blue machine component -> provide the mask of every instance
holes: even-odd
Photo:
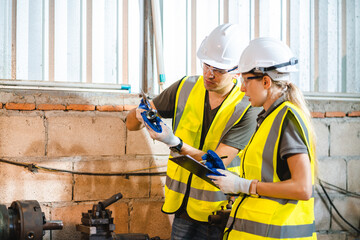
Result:
[[[142,98],[139,107],[147,111],[142,112],[141,115],[145,123],[152,128],[155,132],[160,133],[162,132],[162,128],[160,124],[161,120],[162,121],[157,115],[157,111],[151,107],[150,103],[147,98],[144,92],[142,92]]]

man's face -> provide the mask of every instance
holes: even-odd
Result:
[[[229,85],[233,85],[234,74],[230,72],[228,70],[215,68],[205,63],[202,63],[203,71],[204,84],[205,88],[209,91],[219,92],[224,89],[228,89]]]

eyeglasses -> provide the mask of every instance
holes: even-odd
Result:
[[[245,80],[241,74],[240,78],[240,82],[241,80],[242,85],[246,86],[249,82],[250,80],[263,78],[264,77],[263,75],[259,76],[253,76],[247,77]]]
[[[221,69],[213,67],[203,62],[201,64],[202,68],[204,71],[205,72],[211,71],[209,72],[213,75],[218,74],[224,74],[228,73],[237,69],[239,67],[235,66],[234,68],[226,70],[227,69]]]

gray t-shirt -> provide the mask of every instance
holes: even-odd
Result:
[[[257,114],[263,109],[250,107],[244,115],[242,119],[228,131],[222,140],[222,143],[231,146],[240,150],[244,148],[247,144],[251,137],[254,131],[256,126],[256,121],[255,121]],[[152,100],[160,116],[164,118],[173,118],[174,114],[175,107],[176,93],[180,84],[181,80],[179,80],[166,89],[159,95]],[[208,98],[208,93],[206,90],[206,94],[204,106],[204,114],[202,134],[201,138],[201,142],[203,142],[214,118],[221,105],[211,110]]]
[[[303,153],[308,154],[308,149],[301,136],[301,134],[298,129],[299,129],[298,124],[295,118],[292,114],[287,114],[284,121],[281,131],[280,140],[278,149],[277,168],[277,173],[281,181],[286,180],[291,178],[291,176],[287,162],[287,158],[291,157],[293,155]],[[275,101],[266,112],[264,109],[258,116],[257,121],[257,129],[267,116],[281,104],[285,101],[284,97],[281,97]]]

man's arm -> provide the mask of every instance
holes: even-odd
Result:
[[[226,156],[228,157],[223,159],[224,165],[226,166],[235,158],[239,151],[239,150],[235,148],[221,143],[215,151],[220,157],[222,156]],[[185,155],[189,155],[200,162],[203,159],[201,157],[206,153],[189,145],[184,142],[180,154]]]

